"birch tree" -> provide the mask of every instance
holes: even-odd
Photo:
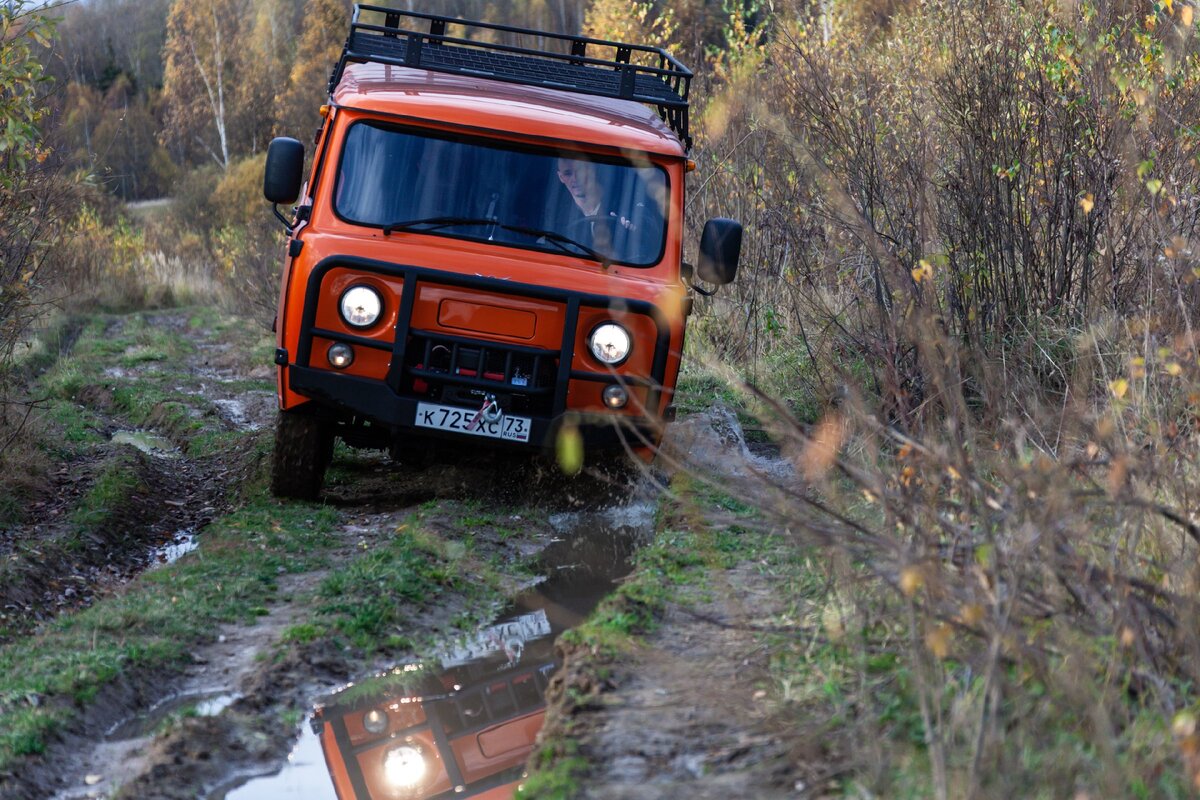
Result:
[[[175,0],[168,17],[165,51],[164,99],[167,106],[166,123],[163,133],[164,142],[175,142],[185,151],[204,153],[225,170],[231,159],[232,88],[239,82],[237,55],[242,44],[238,36],[244,5],[236,0]]]

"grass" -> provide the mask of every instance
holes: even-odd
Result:
[[[578,755],[578,746],[574,741],[567,740],[549,745],[545,745],[530,758],[531,763],[550,765],[543,768],[539,767],[529,775],[520,786],[515,796],[524,800],[535,798],[539,800],[570,800],[578,796],[580,779],[588,769],[588,762]]]
[[[562,642],[613,658],[629,650],[635,637],[651,632],[667,604],[678,599],[681,587],[704,585],[709,571],[732,568],[741,560],[761,553],[766,543],[761,534],[741,526],[712,527],[701,518],[706,509],[729,511],[748,520],[754,516],[754,510],[737,499],[706,487],[695,479],[682,473],[672,481],[672,488],[679,499],[661,508],[654,540],[635,554],[633,572],[614,593],[605,599],[583,624],[565,633]]]
[[[411,609],[433,605],[450,593],[467,598],[471,611],[461,612],[447,621],[451,627],[472,628],[483,622],[479,615],[492,607],[503,594],[496,565],[475,556],[474,547],[458,538],[441,538],[423,525],[423,512],[418,512],[397,526],[384,541],[376,543],[356,558],[332,571],[322,582],[317,592],[317,624],[336,632],[354,646],[366,652],[403,649],[412,645],[408,636],[397,635],[396,631],[411,628]],[[470,522],[465,522],[461,528],[470,529]],[[469,530],[460,535],[470,538]]]
[[[70,516],[78,533],[83,534],[101,527],[125,504],[137,493],[146,491],[135,471],[136,458],[131,453],[120,453],[107,462]]]
[[[185,663],[193,646],[211,640],[218,625],[232,623],[250,624],[276,599],[280,575],[309,571],[322,565],[336,540],[331,534],[336,515],[331,509],[281,505],[264,498],[210,526],[205,532],[201,549],[173,564],[148,572],[123,592],[77,614],[61,617],[37,635],[0,648],[0,758],[0,770],[20,756],[44,749],[48,735],[78,714],[78,706],[91,700],[116,677],[175,669]]]
[[[636,651],[643,639],[658,628],[669,603],[692,604],[690,597],[705,595],[711,572],[730,569],[751,559],[758,560],[779,547],[780,541],[758,529],[756,512],[745,503],[684,473],[678,473],[671,482],[673,498],[660,507],[653,540],[634,555],[634,570],[613,593],[604,599],[583,624],[564,633],[560,640],[568,652],[583,660],[583,668],[597,678],[593,685],[602,685],[616,666]],[[577,797],[589,765],[579,754],[579,744],[573,733],[571,707],[593,703],[595,698],[571,695],[569,690],[558,728],[543,730],[543,745],[530,759],[530,773],[517,797],[544,800]],[[734,520],[721,525],[710,524],[708,517],[715,512]]]

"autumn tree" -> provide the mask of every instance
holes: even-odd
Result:
[[[302,17],[303,23],[286,86],[275,98],[277,133],[307,139],[318,123],[317,110],[327,96],[329,71],[340,55],[345,40],[350,18],[350,3],[346,0],[306,0]]]
[[[162,84],[165,20],[172,0],[90,0],[85,3],[69,3],[55,11],[63,16],[57,27],[57,57],[47,61],[47,71],[62,85],[69,83],[91,86],[103,92],[108,90],[119,75],[126,75],[140,93],[159,88]]]
[[[184,152],[205,154],[225,170],[231,161],[231,122],[235,115],[235,88],[245,76],[240,74],[238,54],[244,43],[240,41],[245,5],[241,0],[175,0],[168,17],[165,56],[164,97],[167,104],[166,125],[162,135],[165,141],[173,141]]]

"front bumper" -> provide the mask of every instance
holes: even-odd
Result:
[[[410,390],[415,381],[427,382],[436,377],[437,382],[464,391],[537,394],[537,412],[511,411],[531,419],[529,442],[484,439],[490,447],[543,448],[554,445],[559,428],[567,424],[578,426],[586,444],[596,447],[654,444],[661,438],[662,421],[652,416],[605,413],[581,414],[567,407],[570,382],[621,383],[646,389],[644,407],[655,414],[660,407],[670,344],[670,325],[661,309],[645,300],[584,293],[568,290],[346,256],[334,256],[319,262],[308,278],[299,344],[293,364],[284,355],[286,385],[291,389],[345,415],[366,418],[396,433],[416,429],[421,435],[442,436],[462,441],[482,437],[415,427],[417,403],[432,401]],[[410,326],[420,284],[426,283],[561,302],[565,311],[560,350],[542,351],[542,356],[557,361],[547,385],[534,389],[513,383],[507,371],[498,380],[484,376],[482,368],[471,374],[458,374],[456,370],[433,376],[406,353],[411,343],[420,341],[430,332],[415,330]],[[395,336],[389,342],[316,326],[317,308],[325,276],[336,267],[403,279]],[[624,312],[643,315],[653,321],[655,333],[651,372],[647,378],[573,369],[581,308],[621,308]],[[390,366],[385,380],[376,380],[312,366],[315,337],[390,352]],[[472,345],[490,351],[506,347],[502,341],[463,339],[464,349]]]

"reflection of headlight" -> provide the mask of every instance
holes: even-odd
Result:
[[[382,300],[378,292],[367,286],[359,285],[350,288],[342,296],[340,302],[340,312],[343,319],[350,325],[354,327],[366,327],[376,323],[382,311]]]
[[[389,720],[386,712],[379,709],[373,709],[364,715],[362,723],[365,730],[370,733],[375,734],[381,733],[387,729]]]
[[[383,762],[384,776],[388,783],[399,788],[407,788],[415,786],[424,778],[427,768],[426,763],[419,749],[411,746],[401,746],[387,752]]]
[[[592,354],[601,362],[610,365],[617,365],[624,361],[629,354],[631,347],[631,340],[628,332],[618,324],[609,322],[599,325],[592,332],[588,340],[588,345]]]

